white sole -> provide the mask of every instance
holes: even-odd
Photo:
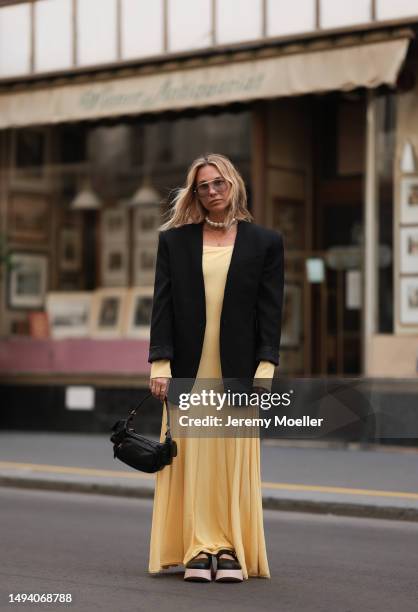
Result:
[[[204,570],[206,569],[200,569],[186,568],[184,576],[184,580],[188,581],[205,582],[212,582],[212,572],[210,569]]]
[[[217,570],[215,578],[215,582],[243,582],[243,575],[242,570]]]

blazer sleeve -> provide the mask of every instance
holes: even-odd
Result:
[[[153,301],[151,317],[150,338],[150,344],[148,362],[165,359],[172,360],[174,351],[173,346],[173,329],[174,323],[169,254],[164,232],[160,232],[158,244],[155,277]]]
[[[279,365],[279,349],[280,345],[284,283],[284,253],[283,238],[280,233],[274,233],[267,250],[261,279],[258,291],[256,306],[257,338],[256,347],[256,361],[269,361],[276,365]]]

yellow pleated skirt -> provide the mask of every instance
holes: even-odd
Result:
[[[178,452],[171,465],[158,472],[156,476],[150,544],[149,573],[157,573],[171,566],[184,565],[202,550],[214,554],[223,548],[234,549],[242,568],[245,580],[252,576],[270,578],[265,542],[262,509],[260,457],[260,437],[239,438],[189,437],[176,437]],[[233,247],[229,246],[221,247],[204,245],[202,266],[204,275],[206,302],[206,329],[197,379],[222,379],[219,345],[220,317],[226,279]],[[164,441],[166,428],[166,409],[164,404],[160,440]]]

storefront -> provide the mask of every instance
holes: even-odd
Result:
[[[47,394],[63,407],[68,386],[94,386],[105,412],[118,397],[134,397],[138,388],[148,388],[148,336],[158,228],[169,205],[173,189],[181,185],[190,160],[206,151],[218,151],[230,156],[243,175],[255,221],[283,232],[286,246],[286,287],[280,372],[297,376],[381,374],[379,342],[395,342],[399,332],[396,296],[394,247],[393,214],[399,178],[395,160],[412,123],[417,92],[394,90],[408,53],[408,74],[413,71],[412,30],[390,30],[380,33],[345,36],[232,54],[165,63],[153,71],[147,66],[118,72],[21,85],[0,91],[0,118],[2,231],[11,268],[3,266],[0,355],[1,380],[7,384],[6,400],[15,408],[38,392],[40,406]],[[415,374],[415,360],[402,373]],[[416,347],[416,335],[404,339]]]

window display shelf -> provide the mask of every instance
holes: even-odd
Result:
[[[150,366],[148,359],[149,341],[138,339],[101,339],[77,338],[58,340],[51,339],[12,338],[0,340],[0,373],[18,374],[22,373],[57,374],[101,374],[138,375],[150,373]]]

